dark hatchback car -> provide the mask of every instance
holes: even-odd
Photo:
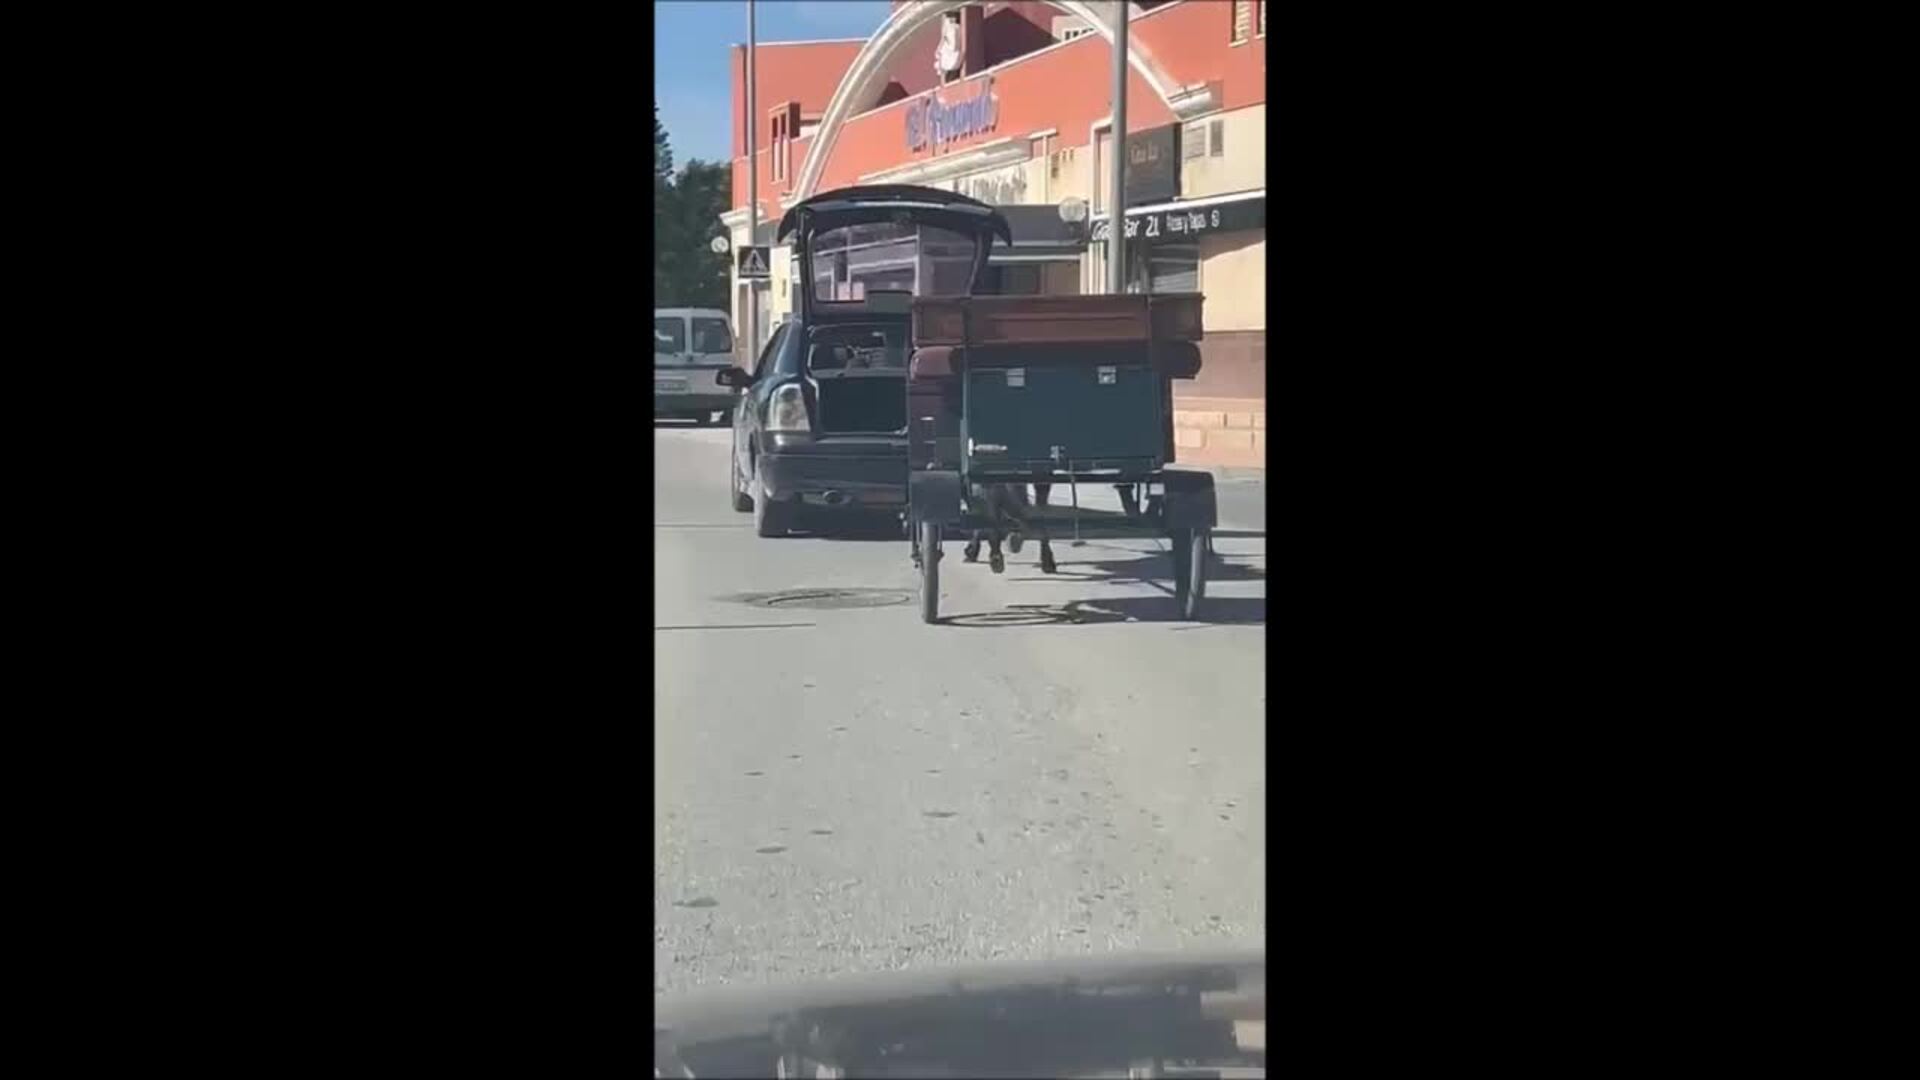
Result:
[[[805,268],[796,314],[774,332],[750,371],[732,368],[718,373],[719,383],[746,390],[734,412],[730,486],[733,509],[753,512],[759,536],[785,536],[802,510],[898,513],[907,503],[906,373],[911,341],[911,303],[914,297],[967,295],[984,278],[992,240],[1010,241],[1005,217],[983,202],[950,192],[911,186],[871,186],[842,189],[817,195],[793,207],[779,223],[778,239],[794,236],[798,266]]]

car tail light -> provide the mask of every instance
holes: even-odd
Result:
[[[811,425],[801,385],[795,381],[780,386],[774,390],[770,400],[766,430],[770,433],[811,433]]]

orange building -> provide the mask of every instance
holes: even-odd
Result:
[[[871,40],[758,43],[755,118],[746,116],[745,46],[733,48],[733,210],[723,217],[735,244],[771,244],[774,225],[789,206],[814,193],[857,184],[910,183],[952,189],[1001,206],[1014,227],[1014,245],[995,254],[993,290],[1058,294],[1104,291],[1111,125],[1109,101],[1112,49],[1103,24],[1109,5],[1037,0],[894,0],[894,13]],[[1126,222],[1129,288],[1204,293],[1203,369],[1197,379],[1175,383],[1176,435],[1182,463],[1257,466],[1265,461],[1265,0],[1141,0],[1130,4]],[[750,301],[760,307],[762,334],[788,314],[802,277],[787,251],[774,247],[770,282],[734,282],[736,327],[744,334]],[[745,123],[754,121],[760,229],[747,237]],[[1087,200],[1094,220],[1076,230],[1060,222],[1056,207],[1070,196]]]

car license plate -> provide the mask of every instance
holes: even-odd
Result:
[[[683,379],[655,379],[655,386],[656,392],[675,393],[684,393],[687,389],[687,382]]]

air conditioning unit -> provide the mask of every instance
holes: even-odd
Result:
[[[1197,121],[1184,124],[1181,131],[1181,156],[1183,161],[1206,157],[1208,149],[1208,129],[1206,121]]]
[[[1051,24],[1051,34],[1057,42],[1065,42],[1093,33],[1092,28],[1079,16],[1064,15],[1055,17]]]

